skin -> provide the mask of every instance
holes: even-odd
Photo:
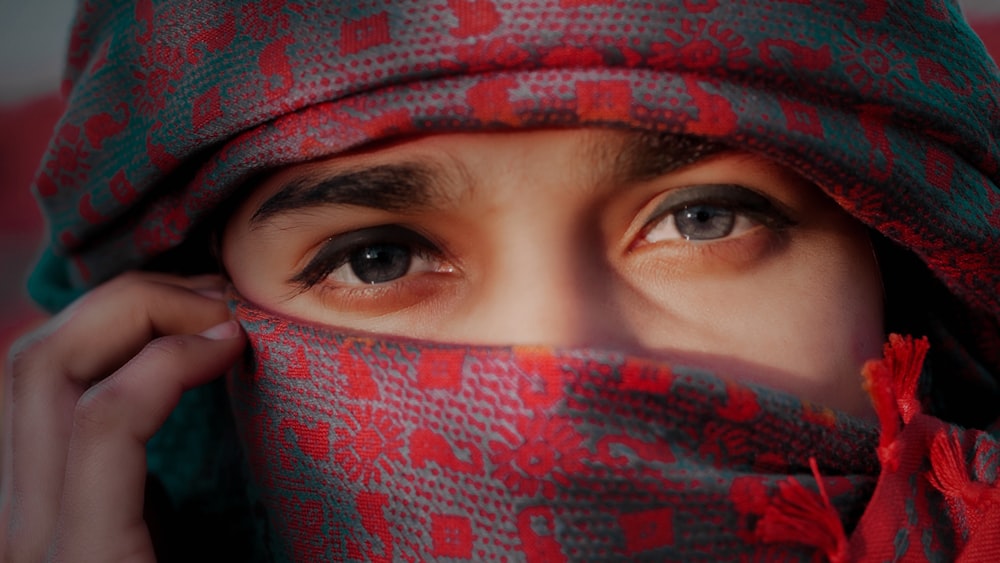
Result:
[[[864,229],[807,182],[771,162],[742,153],[720,153],[668,173],[625,180],[613,172],[630,138],[612,131],[564,130],[493,134],[440,135],[379,146],[323,161],[291,167],[261,182],[236,211],[222,236],[222,257],[233,286],[246,297],[277,313],[348,329],[429,339],[494,344],[519,343],[606,347],[707,367],[860,415],[869,411],[858,373],[863,360],[877,356],[883,338],[880,281]],[[150,537],[142,514],[146,442],[164,422],[184,391],[223,374],[241,354],[246,340],[229,315],[222,293],[228,281],[217,275],[183,279],[151,273],[128,273],[93,290],[15,346],[6,365],[0,531],[5,561],[154,561]],[[423,163],[436,173],[426,176],[439,198],[391,210],[339,203],[289,209],[255,221],[259,208],[293,181],[400,162]],[[692,187],[710,184],[739,184],[766,198],[793,220],[776,223],[761,216],[736,218],[732,232],[716,240],[686,241],[671,224],[650,218],[663,201]],[[396,225],[418,233],[432,248],[419,248],[404,276],[378,284],[357,283],[346,266],[316,269],[315,258],[346,234],[381,225]],[[313,264],[308,288],[301,274]]]

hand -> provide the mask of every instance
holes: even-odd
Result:
[[[12,347],[5,374],[2,483],[0,489],[0,545],[6,562],[66,561],[154,561],[153,548],[142,514],[146,469],[145,444],[163,424],[185,390],[207,382],[225,372],[237,359],[246,341],[238,325],[231,319],[223,297],[224,280],[214,275],[186,279],[161,274],[129,273],[98,287]]]

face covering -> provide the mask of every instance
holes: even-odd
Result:
[[[696,370],[677,369],[612,352],[463,346],[348,334],[279,317],[240,300],[235,313],[249,335],[254,359],[229,380],[235,415],[276,534],[273,549],[296,561],[433,559],[450,557],[480,560],[507,558],[535,561],[644,556],[672,559],[697,553],[728,558],[740,555],[806,557],[815,546],[756,542],[754,531],[769,503],[790,486],[817,497],[818,483],[809,466],[815,462],[828,497],[821,506],[837,521],[856,522],[875,483],[877,430],[873,425]]]
[[[653,558],[657,560],[735,559],[808,560],[820,554],[832,561],[896,559],[923,561],[956,554],[996,554],[996,541],[973,543],[967,537],[996,537],[997,523],[982,520],[997,511],[1000,488],[991,483],[1000,446],[983,433],[964,432],[921,414],[909,386],[919,374],[927,343],[894,337],[883,360],[864,368],[883,423],[882,436],[874,424],[803,403],[783,393],[757,388],[708,373],[600,350],[464,346],[342,332],[276,315],[237,297],[233,310],[250,338],[253,357],[227,379],[235,415],[273,535],[271,549],[277,559],[294,561],[436,559],[554,561]],[[986,464],[968,475],[966,454]],[[861,518],[874,490],[877,498]]]

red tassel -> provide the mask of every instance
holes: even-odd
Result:
[[[830,501],[814,458],[810,458],[810,464],[819,489],[819,495],[792,478],[778,484],[778,493],[765,510],[755,532],[759,540],[768,543],[798,543],[813,546],[823,551],[831,563],[845,563],[848,559],[848,540],[838,513]]]
[[[930,448],[930,457],[931,469],[928,473],[927,477],[931,484],[946,497],[951,505],[957,499],[962,501],[966,508],[966,514],[970,535],[976,534],[979,530],[983,515],[990,509],[1000,506],[1000,487],[971,480],[959,437],[955,432],[941,431],[935,435]]]
[[[922,409],[917,393],[921,370],[929,345],[926,337],[916,340],[909,336],[904,337],[892,333],[883,349],[884,358],[866,362],[862,370],[868,392],[871,396],[881,427],[878,455],[883,468],[892,471],[898,470],[899,460],[898,446],[896,440],[904,424],[909,423]]]
[[[924,361],[929,347],[929,343],[926,337],[916,340],[909,336],[903,337],[896,334],[890,334],[888,343],[884,347],[885,360],[889,363],[893,379],[893,388],[900,414],[904,424],[908,424],[913,417],[921,413],[922,409],[920,401],[917,395],[917,389]]]

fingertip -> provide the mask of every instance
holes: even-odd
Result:
[[[241,331],[239,324],[234,320],[228,320],[209,328],[199,333],[199,336],[212,340],[226,340],[234,338],[240,335]]]

